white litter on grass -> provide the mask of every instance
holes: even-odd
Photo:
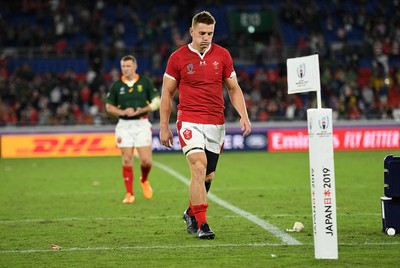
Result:
[[[274,254],[271,254],[272,259],[273,258],[278,257]]]
[[[292,229],[287,229],[287,232],[299,232],[303,231],[305,227],[304,226],[301,222],[295,222],[295,223]]]
[[[55,244],[51,244],[50,247],[52,250],[60,250],[63,248],[60,246]]]

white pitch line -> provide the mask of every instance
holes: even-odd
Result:
[[[278,228],[267,221],[261,219],[256,216],[233,205],[219,198],[215,195],[210,192],[208,194],[208,198],[219,205],[245,218],[259,226],[282,240],[285,244],[294,245],[300,245],[303,244],[288,234]],[[158,162],[154,161],[153,164],[159,168],[167,172],[185,184],[189,186],[190,181],[180,174],[174,170]]]
[[[130,217],[105,217],[85,218],[81,218],[74,217],[70,218],[48,219],[32,219],[10,220],[0,220],[0,224],[19,223],[43,222],[50,222],[71,221],[112,221],[119,220],[117,221],[125,220],[129,221],[136,220],[140,220],[140,218]],[[164,220],[170,218],[175,218],[178,216],[151,216],[145,218],[147,219],[158,220],[156,219]]]
[[[242,244],[216,244],[212,243],[210,244],[197,244],[181,246],[177,245],[171,246],[162,245],[150,246],[134,246],[112,247],[101,247],[69,248],[63,248],[58,250],[52,249],[39,249],[17,250],[0,250],[0,254],[26,253],[33,253],[50,252],[54,251],[59,252],[65,252],[88,251],[104,251],[127,250],[148,250],[171,249],[179,249],[202,248],[207,248],[230,247],[276,247],[285,246],[281,243],[264,243]],[[400,242],[394,241],[396,242],[382,243],[343,243],[339,243],[340,246],[383,246],[400,245]],[[306,243],[302,246],[313,246],[313,243]]]
[[[169,246],[158,245],[152,246],[132,246],[114,247],[116,248],[111,247],[75,248],[63,248],[55,250],[56,249],[41,249],[19,250],[0,250],[0,253],[35,253],[39,252],[62,251],[94,251],[129,250],[141,250],[164,249],[176,249],[199,248],[205,248],[228,247],[254,247],[277,246],[283,246],[279,243],[255,243],[253,244],[198,244],[181,246],[177,245]]]
[[[124,220],[129,221],[134,221],[143,220],[142,218],[132,217],[105,217],[85,218],[81,218],[73,217],[71,218],[48,219],[30,219],[4,220],[0,220],[0,224],[21,223],[47,222],[51,223],[51,222],[74,221],[116,221],[114,220],[120,221]],[[145,219],[158,220],[175,219],[183,216],[179,215],[172,215],[170,216],[149,216]],[[222,216],[217,218],[237,218],[242,217],[239,215],[226,215]],[[208,218],[213,218],[213,216],[209,216]]]
[[[21,223],[47,222],[75,221],[113,221],[117,220],[119,221],[124,220],[129,221],[136,220],[142,220],[142,218],[130,217],[106,217],[84,218],[73,217],[71,218],[62,218],[54,219],[56,218],[48,219],[20,219],[0,220],[0,224]],[[145,219],[157,220],[176,219],[177,217],[181,217],[181,215],[172,215],[168,216],[149,216]],[[362,213],[358,214],[356,213],[349,215],[341,215],[341,217],[358,217],[363,216],[367,217],[376,216],[382,215],[378,213]],[[278,214],[273,214],[268,217],[289,217],[300,218],[307,217],[310,215]],[[220,216],[215,217],[217,218],[236,218],[243,217],[240,215],[224,215]],[[214,216],[207,216],[207,218],[214,218]]]

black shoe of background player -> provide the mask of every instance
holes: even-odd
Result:
[[[212,231],[207,223],[203,222],[200,227],[197,231],[197,234],[198,238],[203,239],[214,239],[215,237],[215,233]]]
[[[195,234],[197,233],[198,225],[195,217],[193,216],[189,216],[188,212],[189,208],[183,212],[183,218],[187,225],[187,233],[190,234]]]

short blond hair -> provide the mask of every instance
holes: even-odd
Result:
[[[192,26],[193,26],[199,23],[203,23],[208,25],[212,25],[216,23],[216,21],[214,17],[212,16],[210,12],[207,11],[203,11],[198,13],[192,18]]]
[[[132,55],[125,55],[127,56],[123,56],[121,60],[122,61],[127,61],[132,60],[135,64],[136,62],[136,58]]]

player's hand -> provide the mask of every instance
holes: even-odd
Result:
[[[134,109],[132,108],[125,108],[127,109],[123,110],[123,115],[130,117],[135,116],[136,114]]]
[[[161,142],[165,147],[172,148],[173,142],[173,135],[170,129],[168,128],[162,129],[161,127],[159,137]]]
[[[136,109],[136,110],[132,108],[128,108],[124,110],[124,115],[125,115],[129,117],[139,116],[140,115],[147,112],[145,108],[139,107],[137,108]]]
[[[248,118],[241,118],[240,121],[240,125],[242,132],[243,130],[243,135],[241,136],[245,137],[249,135],[251,131],[251,124]]]
[[[137,109],[136,107],[135,115],[139,115],[147,112],[146,109],[147,108],[139,107]]]

